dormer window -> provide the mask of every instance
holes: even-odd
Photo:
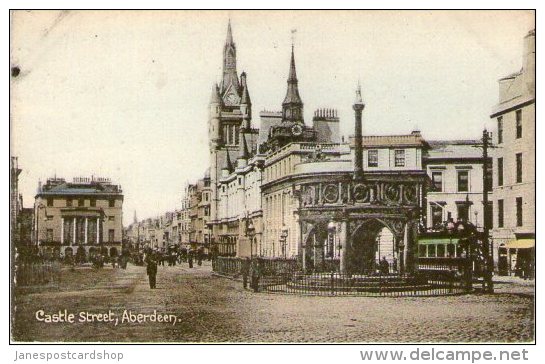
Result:
[[[368,150],[368,167],[378,167],[378,150],[374,149],[370,150]]]
[[[403,149],[399,150],[395,150],[395,167],[404,167],[405,165],[405,150],[401,150]]]

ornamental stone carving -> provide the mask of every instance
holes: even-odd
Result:
[[[339,198],[339,185],[335,184],[329,184],[324,187],[323,192],[323,196],[325,204],[326,203],[334,203],[338,202]]]

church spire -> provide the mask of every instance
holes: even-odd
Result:
[[[236,65],[236,46],[233,40],[231,24],[230,19],[229,21],[227,30],[227,34],[226,41],[224,47],[223,72],[223,77],[222,81],[221,92],[222,96],[224,96],[225,92],[232,86],[234,92],[238,95],[240,95],[240,89],[239,82],[237,74]]]
[[[226,149],[226,168],[229,174],[233,172],[234,170],[234,168],[229,155],[229,151],[230,150]]]
[[[283,121],[303,122],[303,103],[299,94],[298,87],[298,81],[297,79],[293,43],[292,48],[290,66],[289,74],[287,82],[288,86],[286,95],[282,105],[283,113]]]
[[[246,78],[246,73],[244,72],[242,72],[241,77],[242,96],[241,97],[241,104],[251,105],[251,102],[248,90]]]
[[[219,92],[219,88],[217,84],[214,84],[212,90],[210,102],[210,104],[220,104],[220,106],[222,102],[221,97]]]
[[[232,44],[234,45],[233,41],[231,25],[231,21],[229,17],[228,24],[227,34],[226,41],[226,45],[228,44]]]
[[[240,135],[242,140],[239,157],[241,159],[248,160],[250,155],[247,144],[245,134],[243,133]]]
[[[294,55],[294,46],[292,43],[292,48],[290,65],[290,69],[289,73],[288,82],[293,82],[297,83],[296,69]]]

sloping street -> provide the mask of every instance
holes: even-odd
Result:
[[[205,262],[203,266],[190,269],[185,265],[173,267],[158,267],[157,289],[149,290],[145,268],[131,265],[125,270],[108,267],[101,270],[80,267],[74,271],[63,270],[60,284],[54,288],[41,287],[18,294],[12,338],[17,341],[76,342],[274,342],[523,342],[533,341],[533,281],[518,285],[506,281],[496,284],[498,294],[418,298],[320,297],[259,293],[243,290],[241,282],[213,276],[209,262]],[[74,315],[74,323],[38,321],[36,313],[41,310],[38,315],[42,321],[48,315],[65,311]],[[154,312],[163,317],[176,317],[176,321],[160,322],[152,321]],[[110,309],[117,322],[103,322],[104,318],[95,314],[108,314]],[[96,322],[80,322],[82,312],[86,319]]]

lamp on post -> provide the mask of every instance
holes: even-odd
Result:
[[[335,269],[335,264],[333,264],[335,256],[335,239],[337,227],[336,223],[334,221],[330,221],[327,226],[328,234],[328,252],[331,256],[332,260],[332,271],[336,270]],[[340,259],[340,253],[341,247],[340,243],[337,247],[339,259]]]
[[[284,258],[286,258],[286,247],[288,234],[288,230],[286,226],[284,224],[281,231],[280,240],[281,245],[282,243],[282,253]]]
[[[465,282],[467,290],[471,290],[473,285],[473,253],[475,234],[476,230],[473,224],[464,222],[465,221],[461,220],[455,224],[451,220],[447,225],[447,229],[450,234],[456,234],[459,238],[459,243],[462,248],[466,251],[466,255],[465,259],[466,261],[465,274]]]
[[[253,240],[255,233],[255,228],[251,219],[248,219],[247,221],[246,234],[250,241],[250,255],[252,259],[253,257]]]

